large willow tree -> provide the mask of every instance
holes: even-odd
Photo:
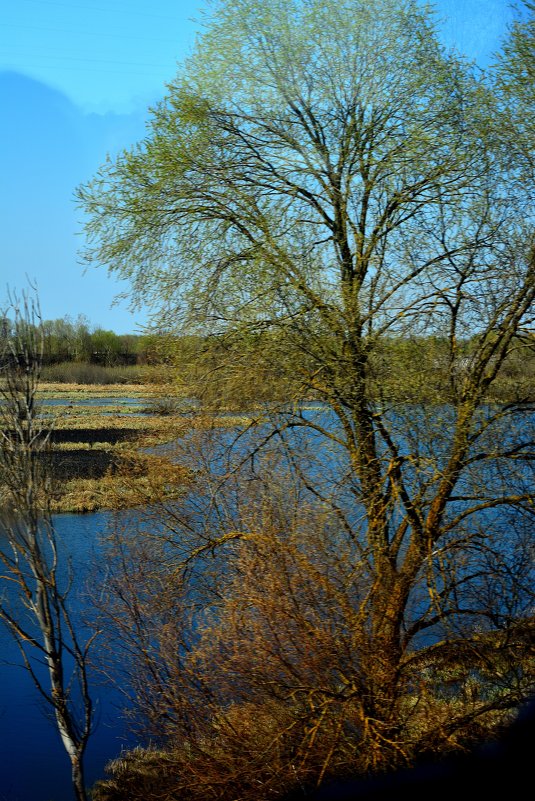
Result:
[[[87,257],[131,281],[134,300],[150,303],[181,331],[217,335],[217,341],[232,340],[232,370],[240,372],[240,341],[246,354],[253,335],[264,360],[278,355],[295,397],[321,399],[323,412],[312,414],[295,405],[277,409],[258,435],[273,444],[275,431],[287,451],[286,465],[331,518],[330,536],[359,573],[345,602],[352,639],[349,678],[334,658],[313,687],[309,675],[273,670],[294,704],[300,685],[303,698],[351,698],[353,753],[410,754],[416,741],[451,743],[458,732],[520,702],[530,686],[528,634],[533,622],[530,615],[528,533],[533,514],[530,486],[533,476],[533,409],[521,384],[509,392],[506,403],[492,404],[494,386],[513,355],[534,343],[530,331],[535,278],[532,192],[525,167],[531,144],[522,111],[529,103],[506,80],[512,57],[504,55],[500,85],[481,79],[467,62],[440,47],[430,13],[412,0],[265,0],[216,1],[194,52],[153,113],[146,139],[108,165],[79,192],[93,242]],[[341,472],[332,479],[295,453],[296,431],[312,431],[315,455],[324,465],[336,455]],[[408,725],[424,684],[435,700],[434,723]],[[302,701],[303,740],[321,730],[325,706]],[[262,614],[252,592],[241,608],[241,653],[257,629],[243,620]],[[248,550],[256,524],[251,522],[241,547]],[[457,688],[447,703],[446,678]],[[376,755],[358,764],[381,766]],[[337,753],[334,744],[318,775]],[[218,530],[211,543],[228,541]],[[232,636],[220,629],[221,643]]]

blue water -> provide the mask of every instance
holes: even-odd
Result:
[[[29,677],[24,670],[3,663],[17,661],[17,653],[4,630],[0,629],[0,801],[72,801],[69,764],[54,726],[46,717]],[[299,428],[287,431],[294,454],[299,452],[300,464],[326,496],[334,489],[340,502],[340,510],[355,528],[359,522],[353,518],[356,513],[354,477],[348,472],[345,457],[330,444],[326,449],[322,434]],[[98,594],[99,587],[94,578],[93,566],[104,560],[99,538],[112,518],[110,514],[98,513],[84,516],[62,515],[55,518],[57,535],[71,558],[75,580],[73,593],[80,592],[78,599],[73,595],[77,610],[90,609],[82,591],[89,581]],[[115,689],[102,683],[98,674],[93,674],[92,685],[97,699],[96,730],[89,743],[86,758],[86,781],[89,786],[103,776],[105,763],[120,754],[122,748],[134,745],[127,737],[127,727],[119,711],[124,699]],[[185,464],[198,458],[199,453],[209,454],[211,468],[221,475],[229,471],[228,447],[232,441],[242,453],[251,446],[251,440],[262,440],[268,430],[260,426],[248,431],[237,428],[226,428],[194,434],[198,446],[188,454],[188,436],[181,440],[181,450],[177,457]],[[415,439],[426,443],[420,454],[421,459],[442,454],[444,431],[451,430],[451,409],[433,409],[429,420],[420,409],[405,409],[406,420],[398,412],[391,425],[403,450],[411,450],[411,428]],[[460,480],[459,487],[468,487],[473,479],[479,488],[483,482],[491,496],[501,484],[505,473],[510,491],[521,491],[533,477],[527,463],[512,472],[510,463],[497,458],[492,470],[487,464],[480,475],[478,470]],[[499,426],[484,427],[475,452],[489,448],[496,436],[513,451],[519,439],[529,439],[526,428],[535,423],[534,415],[515,421],[506,420],[508,434]],[[478,517],[477,523],[487,538],[491,532],[510,531],[521,525],[529,526],[530,520],[507,520],[507,509],[483,511]],[[198,505],[191,510],[191,520],[207,521],[218,512],[211,497],[204,503],[197,497]],[[325,410],[319,408],[302,412],[318,425],[333,430],[333,421]],[[249,464],[249,480],[262,475],[262,464]],[[496,553],[507,553],[509,539],[495,539]],[[452,506],[451,514],[455,515],[464,507],[461,500]],[[425,602],[414,597],[415,610],[419,614]],[[482,426],[491,411],[482,410]],[[420,437],[419,427],[426,430],[426,437]],[[408,470],[407,482],[414,479]]]
[[[0,629],[0,801],[70,801],[73,797],[70,780],[70,765],[56,730],[27,672],[20,665],[20,657],[17,649],[4,628]],[[105,762],[119,754],[122,748],[134,744],[127,736],[127,728],[119,710],[122,699],[111,685],[106,685],[95,671],[92,677],[93,695],[96,699],[95,731],[89,741],[85,759],[87,784],[91,785],[97,779],[103,776]],[[72,567],[75,583],[71,597],[76,613],[87,603],[82,593],[78,598],[74,593],[86,587],[91,577],[94,563],[99,561],[99,535],[106,527],[108,515],[103,512],[84,516],[60,515],[54,518],[58,541],[65,545],[72,560]]]

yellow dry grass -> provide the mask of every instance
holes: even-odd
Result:
[[[52,511],[57,512],[69,512],[82,513],[93,512],[103,509],[129,509],[177,500],[183,493],[189,482],[188,471],[179,465],[174,464],[164,457],[131,453],[123,453],[118,471],[99,479],[74,479],[63,484],[52,502]]]
[[[72,399],[73,402],[82,397],[148,397],[153,395],[162,393],[162,387],[152,384],[103,384],[99,385],[56,383],[46,383],[44,382],[39,385],[39,396],[42,398],[61,398]]]
[[[42,399],[51,398],[66,400],[66,405],[42,408],[53,428],[64,430],[90,429],[101,433],[101,441],[90,443],[56,443],[54,449],[67,451],[81,449],[111,451],[119,467],[102,478],[79,478],[58,482],[51,502],[53,512],[92,512],[102,509],[122,509],[172,500],[180,496],[188,482],[188,471],[165,456],[144,453],[148,449],[175,441],[193,428],[200,428],[247,425],[250,421],[246,416],[232,416],[196,415],[192,417],[141,415],[139,406],[81,405],[77,402],[90,398],[105,399],[117,397],[147,398],[173,396],[172,388],[153,385],[89,385],[48,383],[41,385],[39,394]],[[106,440],[107,433],[125,429],[136,430],[136,439],[114,443]],[[117,437],[109,436],[112,441]]]

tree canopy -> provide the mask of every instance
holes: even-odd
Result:
[[[413,0],[326,0],[216,1],[193,55],[153,112],[146,140],[108,164],[79,192],[92,242],[86,255],[132,282],[133,300],[148,302],[179,329],[232,339],[228,368],[239,370],[240,341],[245,354],[253,336],[261,336],[263,359],[276,361],[292,378],[293,401],[313,396],[324,404],[317,415],[288,402],[264,417],[250,451],[255,455],[278,438],[300,500],[272,533],[262,504],[239,525],[228,511],[204,527],[199,546],[189,525],[174,531],[182,550],[190,543],[190,557],[235,539],[254,586],[266,536],[275,536],[276,547],[302,565],[301,493],[316,504],[317,534],[324,548],[323,575],[318,565],[284,573],[287,591],[299,605],[302,635],[321,599],[310,600],[310,572],[327,581],[334,542],[355,570],[342,581],[340,649],[329,666],[303,673],[296,653],[280,656],[280,683],[269,698],[291,697],[297,723],[281,722],[280,737],[302,731],[298,752],[315,753],[307,737],[322,730],[325,710],[342,697],[356,700],[348,721],[338,705],[317,759],[315,778],[321,782],[329,764],[381,767],[433,743],[450,743],[473,724],[519,703],[532,679],[529,669],[516,674],[507,659],[528,658],[524,632],[531,629],[527,531],[532,520],[533,407],[519,389],[506,405],[488,404],[489,393],[508,356],[532,344],[535,267],[532,172],[533,139],[526,123],[532,96],[514,77],[532,51],[532,23],[515,27],[497,69],[488,77],[439,44],[431,12]],[[172,669],[176,687],[211,662],[207,641],[223,644],[244,608],[242,654],[224,657],[244,682],[254,655],[267,592],[243,597],[241,579],[220,593],[220,615],[200,643],[194,668]],[[393,393],[383,355],[396,341],[404,351],[404,396]],[[451,667],[462,671],[457,705],[444,700],[442,678]],[[269,609],[267,650],[275,631],[293,629],[286,611]],[[411,716],[418,698],[431,697],[426,725]],[[496,680],[473,654],[493,651],[492,664],[506,681]],[[308,459],[299,431],[312,436],[314,459]],[[327,479],[333,452],[341,467],[336,479]],[[176,726],[187,737],[190,710]],[[218,475],[212,503],[225,495]],[[275,571],[271,585],[280,587],[283,573]],[[299,589],[288,585],[305,574]],[[324,615],[311,628],[322,629]]]

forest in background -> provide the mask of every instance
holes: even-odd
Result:
[[[313,400],[319,397],[305,380],[312,363],[285,332],[230,332],[208,335],[176,335],[163,331],[146,332],[142,334],[122,334],[92,326],[83,315],[74,320],[67,316],[54,320],[43,320],[40,332],[43,338],[42,381],[52,383],[93,384],[166,384],[170,395],[195,398],[211,409],[222,407],[240,410],[285,400]],[[371,391],[378,400],[382,398],[446,400],[452,379],[469,370],[478,344],[477,334],[459,343],[460,363],[454,366],[457,376],[452,376],[447,336],[384,338],[370,360],[368,379]],[[532,401],[535,396],[535,335],[528,332],[518,335],[500,367],[498,376],[487,399],[493,402]],[[5,341],[9,340],[12,322],[6,317],[0,324]],[[324,348],[330,345],[325,337]]]
[[[370,777],[472,750],[486,740],[499,738],[535,686],[534,550],[535,404],[532,390],[535,293],[535,147],[531,122],[535,112],[535,5],[525,2],[491,68],[485,73],[440,44],[432,11],[414,0],[247,0],[215,0],[192,54],[153,112],[143,141],[105,164],[76,194],[87,221],[85,259],[130,282],[132,305],[147,304],[161,332],[153,375],[174,376],[170,390],[197,400],[181,417],[186,425],[165,454],[185,470],[171,485],[176,494],[149,503],[140,491],[134,517],[117,516],[105,540],[105,569],[92,618],[111,672],[127,697],[141,747],[121,755],[92,793],[98,801],[254,800],[309,795],[337,778]],[[6,523],[11,551],[2,555],[47,637],[50,628],[39,599],[51,585],[20,573],[19,558],[33,559],[43,531],[54,533],[49,494],[43,504],[34,454],[46,440],[33,402],[38,368],[23,337],[5,363],[11,424],[1,452],[16,514]],[[57,674],[58,650],[45,641],[40,649]],[[248,414],[218,417],[210,412],[238,407]],[[84,742],[70,737],[77,767]],[[59,714],[70,699],[52,696]],[[78,770],[78,798],[85,797]]]

